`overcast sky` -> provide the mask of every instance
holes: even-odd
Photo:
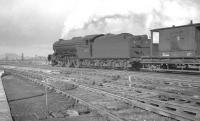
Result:
[[[47,56],[47,54],[52,53],[52,44],[60,38],[69,39],[74,36],[83,36],[88,34],[105,33],[115,33],[128,32],[134,34],[148,34],[150,29],[175,25],[188,24],[191,19],[196,23],[200,21],[200,4],[199,0],[0,0],[0,54],[7,53],[14,53],[21,54],[22,52],[27,56],[31,56],[38,55]]]

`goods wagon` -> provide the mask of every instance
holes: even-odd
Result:
[[[159,55],[162,57],[167,57],[165,56],[174,57],[191,57],[200,56],[200,24],[188,24],[190,25],[179,26],[175,27],[175,26],[167,28],[164,28],[151,30],[151,32],[158,32],[159,34]]]
[[[161,30],[158,30],[160,35],[159,48],[160,52],[160,56],[180,57],[190,57],[194,56],[199,55],[199,49],[198,51],[199,45],[196,43],[200,43],[197,41],[200,41],[200,38],[196,38],[196,36],[195,35],[197,27],[196,29],[194,26],[189,26],[185,27],[181,27],[168,29]]]
[[[142,62],[144,63],[148,63],[148,66],[156,65],[157,67],[167,69],[172,69],[193,70],[197,70],[199,69],[200,59],[200,24],[194,24],[190,24],[181,26],[176,26],[164,28],[156,29],[151,30],[152,39],[151,50],[151,58],[143,58]],[[155,38],[154,33],[158,34],[157,39],[159,40],[158,47],[158,52],[156,55],[152,52],[156,49],[153,45],[153,41]]]

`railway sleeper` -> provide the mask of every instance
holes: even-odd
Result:
[[[182,97],[179,97],[174,95],[168,96],[170,95],[166,95],[167,98],[172,99],[174,100],[160,100],[163,101],[168,101],[181,104],[182,105],[184,105],[188,107],[189,106],[193,105],[200,106],[200,100],[198,99],[194,99],[190,97],[184,97],[186,96]],[[147,98],[151,98],[153,97],[149,97]],[[161,96],[163,96],[162,94]]]
[[[149,103],[147,103],[147,99],[146,98],[144,99],[141,101],[139,101],[143,103],[144,105],[144,103],[149,104],[145,106],[145,107],[140,104],[138,105],[141,106],[145,109],[147,109],[153,111],[155,111],[151,108],[153,107],[154,109],[155,107],[161,109],[166,112],[166,111],[171,114],[172,114],[176,113],[178,116],[183,117],[187,119],[189,118],[187,117],[186,117],[179,112],[178,113],[176,112],[172,112],[172,108],[173,110],[174,106],[177,107],[176,104],[172,105],[171,110],[168,110],[171,108],[162,108],[161,105],[164,107],[170,107],[168,106],[172,104],[165,103],[163,104],[163,102],[161,104],[161,101],[156,101],[158,100],[154,101],[150,100]],[[192,112],[199,113],[199,109],[196,110],[198,111],[195,111],[196,109],[187,110],[189,109],[184,107],[182,108],[186,110],[181,110],[183,111]],[[195,118],[198,118],[193,116],[192,118],[190,117],[189,119],[191,120]],[[126,98],[122,98],[122,100],[127,100]],[[128,100],[131,102],[129,102],[130,104],[133,100],[132,101]],[[107,94],[110,95],[114,95],[112,94]],[[120,96],[115,96],[118,97],[120,98]],[[181,107],[179,104],[178,107]],[[100,93],[103,91],[98,92]],[[166,105],[164,105],[164,104],[168,104]],[[157,113],[161,114],[158,112],[157,112]],[[164,115],[167,116],[169,115]],[[178,118],[177,116],[176,119]],[[137,103],[136,101],[135,103]],[[149,106],[150,104],[150,108]]]
[[[160,103],[157,101],[142,99],[144,100],[138,99],[139,102],[151,105],[155,107],[158,107],[164,109],[162,110],[167,110],[171,112],[173,112],[177,114],[186,118],[189,117],[187,118],[194,119],[200,119],[199,114],[200,116],[200,110],[196,108],[195,109],[192,107],[187,107],[189,108],[185,107],[180,107],[179,105],[177,106],[176,104],[174,105],[167,103]]]
[[[66,93],[67,92],[64,92],[58,89],[54,88],[54,90],[57,92],[55,93],[61,94],[67,97],[67,98],[71,98],[75,100],[76,100],[77,103],[80,103],[88,106],[93,108],[93,109],[97,109],[96,105],[95,108],[94,106],[90,106],[92,105],[78,98]],[[106,115],[106,117],[112,116],[111,117],[120,121],[123,121],[119,118],[116,118],[118,117],[112,114],[110,114],[104,110],[105,111],[102,111],[102,108],[101,110],[101,114],[103,112],[104,116]],[[47,86],[45,84],[41,86]]]
[[[147,104],[151,106],[146,106],[145,109],[146,109],[153,112],[158,113],[162,115],[171,117],[182,121],[182,120],[186,120],[185,119],[193,121],[193,120],[195,121],[199,121],[200,117],[199,118],[200,114],[199,112],[195,112],[194,110],[184,110],[178,107],[174,106],[164,105],[155,103],[155,102],[141,100],[137,100],[140,102],[144,104]],[[162,110],[162,112],[159,111]],[[178,116],[180,117],[177,117]],[[181,117],[183,118],[180,118]]]
[[[167,114],[165,114],[165,116],[170,116]],[[149,109],[152,111],[154,110]],[[145,108],[148,109],[148,107]],[[161,114],[163,114],[162,112]],[[44,85],[43,84],[43,86],[44,86]],[[60,92],[60,91],[59,90],[59,92]],[[129,103],[130,105],[130,102]],[[160,114],[160,113],[159,112],[159,114]]]
[[[155,106],[156,105],[158,104],[154,103],[153,102],[153,106],[151,102],[151,105],[147,103],[144,101],[138,101],[137,99],[137,101],[122,97],[117,95],[106,93],[104,93],[111,96],[118,100],[125,101],[127,103],[133,105],[131,106],[139,107],[143,109],[157,113],[165,116],[174,118],[175,119],[181,120],[181,121],[186,119],[191,120],[191,119],[186,118],[188,117],[182,117],[184,116],[177,114],[173,114],[175,113],[168,110]],[[103,91],[98,92],[100,93]]]

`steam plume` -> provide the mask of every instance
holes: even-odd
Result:
[[[158,28],[167,26],[176,25],[187,24],[192,19],[196,22],[198,15],[198,8],[195,3],[191,1],[171,0],[153,0],[149,1],[141,0],[138,3],[138,0],[119,0],[119,2],[115,0],[108,0],[101,2],[98,0],[92,0],[96,2],[89,1],[81,4],[81,6],[78,6],[78,9],[79,10],[67,17],[61,38],[67,39],[71,38],[75,36],[82,36],[91,34],[110,33],[127,33],[125,32],[131,33],[135,35],[142,34],[149,34],[149,30],[154,28]],[[90,3],[95,5],[88,8],[85,6]]]

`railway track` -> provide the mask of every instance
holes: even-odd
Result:
[[[153,74],[149,75],[145,74],[140,74],[132,72],[123,73],[125,72],[117,73],[115,73],[115,74],[107,72],[99,73],[97,74],[97,72],[85,72],[82,74],[92,75],[98,75],[108,77],[110,77],[110,75],[119,75],[123,78],[125,79],[123,80],[128,80],[129,75],[130,76],[132,76],[137,79],[133,80],[136,82],[141,82],[146,84],[148,83],[163,85],[168,86],[166,85],[170,86],[174,85],[178,87],[191,87],[193,88],[200,87],[200,83],[199,78],[191,79],[180,79],[174,78],[158,77],[161,75],[157,74]],[[79,72],[80,75],[83,72]],[[186,78],[185,76],[184,78]]]
[[[175,94],[171,92],[167,92],[160,89],[146,89],[138,86],[138,83],[133,83],[133,85],[131,88],[122,84],[116,84],[116,82],[111,83],[110,81],[109,83],[105,83],[101,86],[105,86],[102,88],[108,90],[113,91],[113,93],[115,93],[120,94],[127,97],[132,97],[138,99],[139,99],[142,97],[156,103],[162,105],[163,102],[159,102],[162,101],[164,101],[164,103],[167,103],[174,105],[174,103],[178,105],[181,104],[182,106],[185,105],[185,107],[198,107],[195,109],[199,110],[200,106],[200,100],[199,95],[195,95],[195,94],[191,95],[187,96],[189,95],[179,94]],[[196,86],[192,86],[188,87],[188,85],[180,85],[181,88],[196,88]],[[166,84],[162,86],[173,86],[165,82]],[[156,81],[155,84],[155,85],[160,86]],[[133,94],[137,92],[139,92],[140,93],[135,95]],[[172,110],[176,110],[175,108],[171,108]],[[193,113],[191,112],[185,111],[187,112],[191,114]],[[176,87],[178,85],[172,85]],[[147,86],[144,84],[143,84],[143,85]],[[95,86],[93,85],[92,85],[93,87]],[[192,94],[192,92],[190,93]],[[156,100],[154,99],[158,99]],[[158,104],[157,106],[159,106]]]
[[[127,90],[121,89],[121,91],[118,87],[120,86],[114,88],[114,86],[112,85],[107,86],[107,88],[92,87],[78,83],[71,78],[71,79],[63,77],[51,76],[47,74],[32,73],[29,72],[29,77],[34,75],[35,74],[35,77],[33,78],[38,78],[38,77],[43,79],[47,78],[55,81],[55,80],[59,81],[64,80],[69,80],[71,84],[72,83],[79,86],[79,87],[83,89],[88,90],[91,92],[93,92],[101,94],[106,95],[109,97],[111,97],[116,100],[120,100],[129,104],[133,106],[139,107],[143,109],[151,111],[159,114],[177,119],[182,121],[183,120],[193,120],[197,121],[200,120],[200,111],[199,107],[196,107],[188,105],[182,104],[182,105],[175,103],[178,100],[182,100],[182,102],[187,102],[187,100],[177,98],[175,96],[171,102],[167,101],[164,101],[156,99],[149,98],[149,97],[157,95],[156,93],[147,93],[147,91],[141,92],[135,91],[137,92],[129,91],[127,92]],[[115,92],[127,93],[132,93],[132,95],[125,95]],[[199,103],[200,102],[197,102],[197,106]],[[146,97],[144,96],[145,94],[146,96]]]
[[[63,91],[57,87],[53,85],[52,85],[47,81],[43,81],[46,80],[50,79],[50,78],[45,76],[45,77],[42,75],[35,75],[31,73],[31,75],[27,73],[22,72],[20,73],[16,72],[12,70],[12,72],[11,73],[16,76],[19,76],[34,82],[36,84],[40,86],[44,86],[45,87],[49,90],[55,90],[55,92],[56,92],[63,95],[67,97],[70,97],[74,99],[78,102],[85,105],[89,106],[91,109],[98,110],[98,114],[99,113],[107,118],[112,118],[109,120],[123,121],[123,120],[112,114],[107,112],[107,111],[101,109],[100,111],[99,107],[93,105],[82,99],[81,98],[79,93],[79,96],[74,94],[73,95],[68,92]],[[81,96],[86,96],[86,93],[88,98],[88,95],[92,96],[96,96],[96,97],[99,95],[95,94],[87,94],[91,92],[89,92],[85,90],[80,90],[83,92]]]
[[[88,75],[96,75],[105,76],[107,78],[111,77],[112,75],[114,76],[119,74],[122,79],[121,83],[122,82],[126,82],[128,80],[128,76],[133,75],[135,79],[133,81],[134,84],[137,83],[137,85],[143,87],[147,87],[153,85],[158,85],[160,87],[171,87],[178,88],[176,87],[183,88],[198,88],[200,87],[200,83],[199,78],[196,77],[195,79],[181,79],[173,78],[159,77],[160,74],[155,74],[147,75],[148,73],[143,74],[139,74],[134,72],[127,72],[117,71],[117,73],[111,73],[110,71],[104,70],[106,72],[102,73],[102,70],[98,70],[90,69],[92,70],[86,69],[68,69],[68,71],[71,70],[69,71],[75,72],[79,74]],[[65,70],[62,69],[61,72],[59,69],[58,73],[60,73]],[[179,92],[174,92],[177,93],[181,93]]]
[[[199,79],[200,77],[196,75],[195,76],[193,75],[177,74],[169,74],[171,73],[165,74],[161,73],[147,72],[135,72],[123,70],[113,70],[99,69],[83,68],[72,68],[56,67],[42,66],[43,69],[40,70],[48,69],[46,70],[50,69],[51,70],[63,72],[68,71],[80,72],[80,73],[84,72],[92,74],[94,74],[98,73],[103,76],[109,76],[114,74],[115,75],[122,75],[126,77],[130,76],[128,75],[140,76],[150,78],[154,78],[158,80],[172,80],[172,78],[176,81],[188,81],[190,82],[195,81],[199,82]],[[38,70],[38,68],[42,68],[39,66],[35,66],[37,67],[32,67],[30,68]],[[25,66],[22,68],[26,69],[30,67],[31,66]]]
[[[174,121],[169,118],[163,117],[164,118],[159,118],[161,117],[157,115],[141,109],[134,107],[128,103],[123,101],[126,99],[122,99],[120,100],[118,99],[123,97],[121,97],[104,91],[96,90],[97,89],[87,87],[82,85],[77,85],[80,87],[78,91],[72,91],[68,90],[67,92],[65,91],[63,91],[53,85],[47,81],[46,83],[38,79],[33,78],[33,76],[33,74],[30,75],[26,73],[11,72],[14,74],[22,77],[27,78],[32,81],[38,84],[46,87],[49,89],[53,89],[58,93],[62,94],[63,95],[72,97],[78,101],[78,102],[86,105],[93,109],[100,111],[100,114],[110,118],[115,121],[120,121],[139,120],[143,120],[147,119],[154,120],[150,118],[152,115],[157,118],[158,118],[157,121],[168,121],[167,118],[170,121]],[[43,76],[43,79],[52,80],[49,82],[55,81],[55,78]],[[148,113],[146,115],[148,116],[144,117],[143,113],[142,116],[138,118],[138,113],[140,113],[140,112],[144,113],[144,112]],[[113,105],[117,105],[117,107],[113,107]],[[34,75],[36,78],[37,76],[38,75]],[[133,114],[136,113],[135,115]]]
[[[136,100],[143,103],[148,104],[153,106],[158,107],[161,109],[170,111],[175,113],[178,115],[184,115],[188,117],[190,117],[191,120],[194,119],[194,116],[199,115],[200,109],[200,99],[195,99],[191,97],[187,96],[183,96],[169,93],[165,92],[162,92],[154,90],[151,91],[146,89],[138,88],[130,88],[126,86],[124,86],[113,84],[107,83],[109,84],[104,84],[99,87],[100,86],[95,87],[93,84],[90,88],[94,88],[112,93],[113,94],[119,95],[123,97],[125,97],[132,100]]]

